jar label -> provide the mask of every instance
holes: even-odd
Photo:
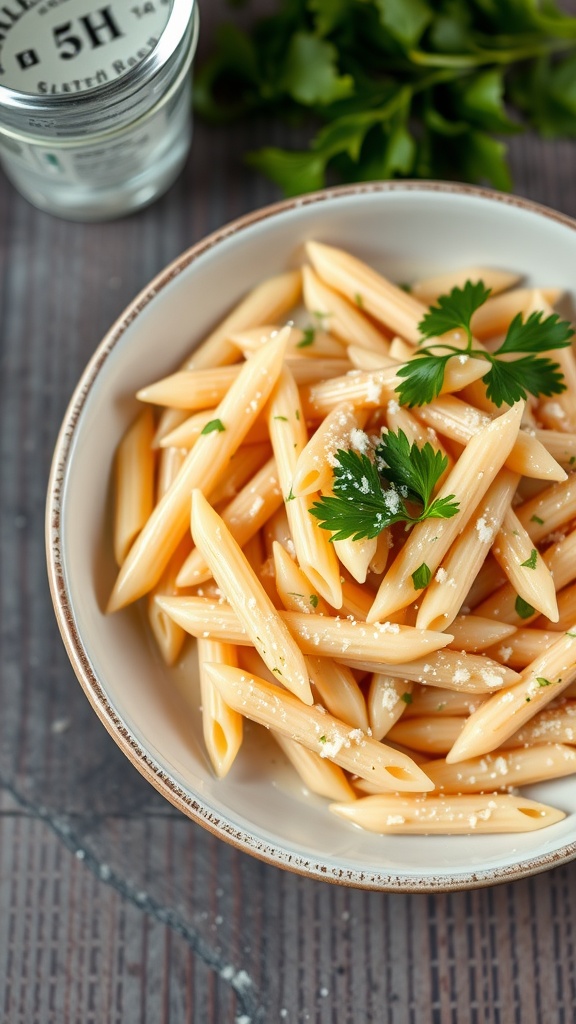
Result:
[[[45,95],[80,93],[120,78],[148,55],[156,45],[167,23],[173,0],[144,0],[129,5],[121,0],[22,0],[6,0],[0,7],[0,84],[25,93]]]

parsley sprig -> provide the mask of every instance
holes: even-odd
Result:
[[[420,348],[413,359],[398,369],[398,375],[403,379],[397,389],[402,404],[410,407],[427,404],[441,393],[447,362],[454,358],[470,357],[487,361],[491,367],[482,379],[486,386],[487,397],[499,407],[505,403],[511,405],[531,394],[537,397],[562,393],[566,388],[560,366],[548,358],[542,358],[542,353],[569,346],[574,332],[568,322],[561,320],[556,312],[545,318],[541,311],[532,312],[524,322],[520,313],[515,316],[500,347],[491,353],[474,347],[471,325],[472,316],[485,302],[491,292],[480,282],[467,281],[463,288],[456,287],[447,295],[439,297],[437,305],[430,308],[419,325],[423,341],[438,339]],[[463,330],[467,338],[466,348],[458,348],[438,338],[451,330]]]
[[[374,538],[387,526],[402,522],[409,526],[430,518],[452,518],[460,508],[453,494],[440,498],[432,499],[434,488],[447,467],[447,459],[427,442],[421,448],[411,443],[401,429],[397,434],[391,431],[383,435],[375,449],[373,462],[366,454],[351,450],[340,449],[336,454],[332,496],[324,496],[312,505],[310,511],[319,521],[321,528],[332,531],[331,540]]]

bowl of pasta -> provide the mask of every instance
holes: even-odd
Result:
[[[568,218],[515,197],[452,184],[401,182],[343,187],[283,202],[229,224],[184,253],[141,292],[103,339],[72,397],[54,454],[47,506],[48,567],[56,615],[72,665],[96,713],[132,763],[174,806],[225,840],[271,863],[319,879],[381,890],[414,891],[461,889],[530,875],[576,856],[576,498],[576,368],[571,321],[576,224]]]

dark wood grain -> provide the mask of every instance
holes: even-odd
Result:
[[[576,864],[496,889],[448,895],[414,896],[372,894],[315,883],[271,868],[229,848],[183,818],[157,796],[126,761],[95,718],[72,674],[56,628],[45,579],[43,540],[44,498],[51,454],[61,419],[77,378],[103,334],[134,294],[179,252],[225,221],[277,198],[276,190],[241,165],[244,147],[291,140],[288,128],[261,123],[214,130],[198,124],[191,157],[181,178],[163,199],[140,214],[109,224],[68,224],[35,210],[0,178],[0,759],[0,1024],[261,1024],[309,1021],[318,1024],[542,1024],[576,1022]],[[544,143],[527,135],[513,140],[512,155],[516,191],[576,216],[575,146],[568,143]],[[204,37],[228,9],[221,0],[202,11]]]

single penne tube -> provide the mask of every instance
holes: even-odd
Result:
[[[449,751],[463,727],[466,718],[460,716],[438,716],[434,718],[426,717],[419,718],[413,717],[400,719],[389,731],[388,737],[391,742],[400,744],[420,752],[438,756],[444,755]]]
[[[472,315],[471,325],[474,336],[479,340],[484,340],[504,334],[507,330],[513,318],[519,313],[523,314],[534,293],[534,289],[528,288],[518,288],[497,296],[491,297]],[[538,290],[552,306],[561,295],[561,290],[554,288],[543,288]]]
[[[378,742],[359,729],[352,729],[318,706],[307,707],[295,697],[259,678],[245,673],[241,670],[219,665],[206,665],[206,671],[228,705],[254,721],[288,737],[359,776],[377,781],[385,789],[422,792],[432,788],[424,772],[408,757]]]
[[[415,344],[421,339],[418,326],[426,311],[426,306],[411,295],[392,283],[356,257],[343,250],[313,241],[306,244],[307,254],[317,275],[327,284],[388,328]]]
[[[305,654],[352,658],[390,665],[399,665],[434,654],[451,640],[450,634],[418,630],[410,626],[402,626],[395,623],[379,623],[368,625],[361,621],[323,615],[284,611],[279,617]],[[239,616],[230,598],[231,607],[214,605],[209,601],[194,597],[166,598],[159,599],[165,611],[173,616],[191,635],[202,635],[205,631],[215,638],[238,644],[252,642],[252,629],[248,629],[245,623],[246,616]],[[228,597],[228,588],[223,586],[219,578],[215,576],[220,588]],[[494,677],[493,689],[499,685],[499,678]],[[484,659],[482,663],[486,665],[486,673],[488,678],[488,662]],[[271,657],[263,658],[268,665]],[[228,550],[228,537],[225,542]]]
[[[233,454],[229,460],[225,470],[215,486],[208,492],[212,506],[218,506],[223,502],[227,502],[236,496],[257,471],[271,457],[271,448],[269,443],[242,445]]]
[[[230,335],[235,332],[247,330],[271,322],[280,322],[285,315],[299,303],[301,295],[302,282],[300,270],[290,270],[263,281],[250,291],[212,332],[209,336],[192,351],[185,364],[188,369],[200,369],[224,365],[235,362],[239,355],[238,348],[230,340]]]
[[[324,283],[310,266],[304,266],[302,270],[304,302],[309,312],[338,339],[346,345],[353,344],[365,350],[385,354],[388,349],[388,341],[385,335],[374,326],[362,312],[356,303],[352,304],[336,291]]]
[[[323,705],[332,715],[354,728],[358,728],[368,733],[369,724],[365,698],[362,691],[350,669],[337,663],[330,658],[310,656],[306,659],[311,679]]]
[[[394,724],[403,714],[410,702],[414,684],[410,680],[398,679],[382,673],[373,673],[371,679],[367,695],[366,701],[371,731],[374,738],[380,740],[387,735]]]
[[[274,458],[266,463],[220,513],[223,521],[241,548],[254,534],[258,532],[271,515],[279,508],[283,500]],[[196,585],[210,579],[212,572],[198,549],[194,548],[181,566],[177,581],[178,586],[187,586]]]
[[[147,611],[148,621],[158,649],[166,665],[171,666],[176,663],[181,652],[186,636],[185,630],[156,603],[156,595],[173,596],[184,593],[176,584],[176,578],[182,563],[191,548],[191,538],[185,536],[167,566],[159,581],[149,594],[147,600]]]
[[[419,799],[380,794],[375,794],[359,799],[351,804],[344,803],[331,805],[330,810],[341,818],[370,831],[383,834],[456,834],[525,832],[547,827],[565,818],[564,812],[526,798],[500,794],[449,796],[430,795]]]
[[[452,764],[488,753],[496,749],[552,700],[558,697],[576,678],[576,624],[573,629],[561,635],[553,646],[543,652],[523,671],[515,684],[504,688],[494,695],[469,717],[461,733],[447,757],[447,761]]]
[[[316,613],[320,615],[329,614],[329,608],[325,601],[317,592],[301,569],[278,541],[272,541],[272,555],[274,562],[276,589],[283,605],[286,610],[310,614]]]
[[[511,787],[518,787],[565,776],[576,772],[576,751],[570,746],[558,743],[545,744],[508,750],[499,750],[495,753],[469,759],[459,764],[449,764],[443,759],[426,763],[426,771],[434,781],[437,790],[446,793],[476,793],[490,791],[507,790]]]
[[[526,629],[518,628],[513,635],[489,648],[486,653],[490,656],[515,669],[524,669],[541,653],[553,645],[558,638],[558,632],[551,631],[535,628]]]
[[[557,595],[558,610],[559,616],[558,621],[554,622],[542,616],[537,619],[534,624],[537,628],[545,630],[563,631],[569,628],[571,624],[576,620],[576,584],[572,583],[559,591]]]
[[[357,540],[347,539],[333,541],[334,550],[339,561],[356,581],[361,584],[365,582],[370,568],[376,556],[378,548],[378,538],[365,538]],[[385,549],[386,557],[388,553],[387,543]],[[385,568],[384,562],[381,572]]]
[[[576,744],[576,701],[561,699],[558,707],[550,707],[537,715],[509,738],[503,745],[501,749],[528,746],[549,743],[557,743],[571,745]]]
[[[139,390],[136,396],[140,401],[176,409],[195,410],[203,410],[211,407],[222,400],[233,383],[242,371],[243,364],[199,370],[182,370],[161,379]],[[347,359],[286,359],[286,365],[292,372],[296,383],[300,386],[310,385],[330,378],[334,375],[340,376],[347,373],[352,367]]]
[[[558,612],[554,580],[545,562],[513,510],[508,508],[492,547],[492,553],[506,575],[511,585],[522,600],[553,620],[558,619]]]
[[[517,632],[516,627],[504,622],[499,622],[493,619],[485,618],[472,614],[458,615],[450,624],[450,629],[453,639],[449,645],[453,649],[472,653],[474,652],[487,651],[496,644],[506,641]]]
[[[554,484],[515,508],[515,513],[523,527],[536,544],[571,521],[576,515],[576,474],[571,473],[565,481]]]
[[[287,352],[292,358],[315,358],[319,357],[346,358],[345,348],[340,341],[316,325],[311,325],[304,329],[289,324],[290,330]],[[281,327],[270,325],[266,325],[248,331],[235,333],[230,336],[230,340],[236,345],[244,355],[248,355],[277,335]]]
[[[549,351],[549,358],[560,367],[563,379],[565,390],[552,397],[540,397],[537,404],[538,416],[538,421],[546,427],[568,432],[576,432],[576,362],[572,345]],[[554,311],[540,290],[536,289],[524,311],[524,320],[534,313],[541,312],[544,317],[549,317]]]
[[[214,408],[200,411],[185,419],[173,430],[163,436],[159,442],[159,446],[162,450],[167,447],[175,447],[179,449],[190,449],[205,428],[216,421],[216,411]],[[245,444],[260,443],[268,441],[268,432],[265,419],[259,418],[245,437]]]
[[[209,493],[215,486],[267,401],[281,370],[286,342],[282,332],[279,336],[252,356],[245,364],[217,409],[218,418],[225,429],[200,436],[186,458],[177,477],[144,526],[121,569],[108,604],[108,612],[115,611],[139,598],[154,586],[187,529],[189,523],[191,491],[201,486]]]
[[[294,379],[289,370],[284,368],[268,405],[268,424],[292,539],[299,565],[318,592],[335,608],[341,607],[342,597],[339,565],[328,535],[310,514],[309,509],[314,501],[315,495],[296,496],[293,487],[294,476],[299,457],[306,445],[308,437],[298,390]]]
[[[486,699],[485,695],[476,696],[467,693],[451,691],[430,686],[419,686],[412,691],[412,700],[408,705],[404,713],[406,718],[418,717],[423,718],[429,716],[435,718],[444,716],[451,717],[459,717],[470,716]]]
[[[533,433],[536,438],[546,449],[551,456],[564,468],[568,469],[573,468],[576,463],[576,433],[565,433],[561,431],[546,429],[540,429],[536,428]]]
[[[539,615],[531,606],[520,600],[513,586],[509,583],[505,583],[489,597],[474,608],[474,613],[483,616],[490,617],[508,622],[517,626],[527,625]],[[559,541],[551,545],[542,552],[542,557],[552,577],[556,588],[561,589],[576,579],[576,529]]]
[[[302,654],[287,627],[279,615],[245,556],[221,518],[208,503],[200,490],[194,490],[192,498],[191,531],[194,541],[208,564],[215,579],[248,637],[270,670],[286,687],[306,704],[312,704],[312,698],[307,668]]]
[[[517,486],[519,477],[508,470],[502,470],[496,477],[474,512],[468,524],[456,539],[424,593],[418,612],[416,623],[420,628],[449,628],[456,616],[498,533]]]
[[[436,275],[419,279],[411,283],[409,290],[411,294],[426,306],[434,304],[440,296],[448,294],[455,287],[462,288],[468,280],[473,283],[482,282],[486,288],[490,289],[491,295],[496,295],[516,285],[520,279],[519,274],[497,268],[481,267],[470,267],[461,269],[459,268]]]
[[[465,654],[445,648],[426,657],[399,664],[386,663],[381,659],[369,659],[357,657],[350,657],[348,651],[345,656],[336,659],[349,667],[369,672],[379,672],[397,678],[404,678],[427,685],[469,694],[486,694],[498,690],[501,686],[513,684],[520,677],[515,671],[483,655]],[[169,600],[185,601],[185,598]]]
[[[181,468],[187,452],[183,449],[172,447],[159,449],[157,461],[156,486],[155,499],[158,504],[172,484]]]
[[[465,527],[505,461],[517,436],[524,404],[518,403],[509,411],[480,430],[470,441],[439,491],[438,498],[454,495],[459,504],[459,512],[450,519],[432,519],[416,524],[402,549],[385,575],[368,616],[368,622],[381,620],[411,603],[419,592],[411,576],[424,563],[434,575],[450,546]]]
[[[235,647],[214,640],[200,638],[197,643],[203,735],[207,751],[214,770],[219,779],[225,777],[233,764],[243,739],[243,719],[241,714],[227,705],[205,669],[206,663],[219,664],[235,668],[238,664]]]
[[[473,435],[489,423],[491,418],[488,414],[452,395],[443,395],[416,409],[415,413],[421,421],[444,436],[466,445]],[[538,479],[551,480],[566,480],[565,472],[535,434],[520,430],[505,464],[512,472]]]
[[[346,802],[356,800],[356,795],[345,774],[339,766],[282,734],[271,729],[273,737],[298,774],[307,790],[325,798]]]
[[[113,540],[115,558],[118,566],[122,566],[133,543],[145,524],[151,513],[154,505],[154,490],[155,456],[152,447],[154,432],[154,420],[150,410],[145,410],[134,421],[121,440],[116,452],[114,470],[115,483],[114,492],[114,507]]]
[[[331,485],[336,453],[339,449],[345,449],[358,446],[358,437],[362,446],[370,442],[362,430],[367,417],[366,410],[356,410],[351,403],[344,402],[334,408],[323,420],[298,455],[293,476],[292,488],[294,495],[303,495],[319,491]]]

